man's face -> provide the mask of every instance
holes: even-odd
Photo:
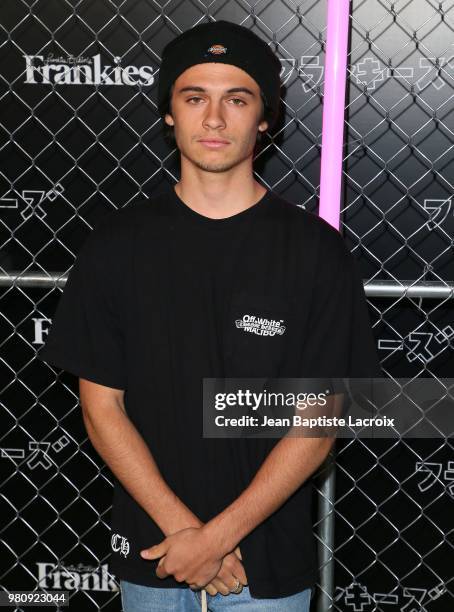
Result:
[[[174,125],[174,133],[177,146],[184,158],[199,168],[211,172],[225,172],[253,155],[258,130],[263,132],[268,126],[267,121],[261,121],[263,107],[259,86],[253,78],[243,70],[233,65],[218,63],[196,64],[184,71],[174,83],[171,99],[171,114],[165,114],[165,122],[170,126]]]

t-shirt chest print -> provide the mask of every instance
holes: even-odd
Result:
[[[266,318],[255,314],[244,314],[242,317],[235,320],[236,328],[240,329],[246,332],[262,336],[268,336],[283,335],[286,329],[284,323],[284,319],[279,319],[279,320]]]

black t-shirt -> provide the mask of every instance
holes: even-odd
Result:
[[[278,438],[204,438],[202,434],[202,381],[204,377],[316,377],[381,376],[362,284],[355,261],[339,233],[325,221],[269,191],[258,202],[246,210],[225,219],[210,219],[189,208],[172,188],[156,196],[107,215],[86,240],[69,275],[44,347],[38,352],[41,359],[88,380],[125,391],[125,410],[147,443],[164,479],[180,499],[205,523],[218,514],[246,489]],[[312,481],[308,480],[275,512],[239,542],[251,595],[259,598],[288,596],[314,585],[318,577],[316,551],[311,518]],[[187,586],[169,577],[163,580],[154,575],[158,561],[142,560],[140,550],[161,542],[165,535],[116,479],[111,522],[112,536],[111,571],[119,578],[143,585],[166,588]],[[234,322],[249,312],[286,323],[285,333],[272,336],[247,333]]]

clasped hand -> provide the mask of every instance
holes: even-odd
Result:
[[[167,537],[160,543],[141,551],[142,558],[151,560],[160,558],[155,574],[162,579],[172,574],[179,583],[185,581],[193,588],[204,588],[211,583],[211,591],[207,587],[207,591],[214,595],[218,590],[225,594],[231,592],[239,580],[241,584],[246,585],[247,581],[243,566],[240,560],[241,556],[238,547],[235,552],[225,554],[213,538],[209,538],[203,528],[191,528],[183,529]]]

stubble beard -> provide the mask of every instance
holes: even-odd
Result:
[[[228,171],[240,163],[244,158],[240,158],[238,159],[232,160],[229,162],[214,162],[210,163],[195,159],[191,159],[191,162],[195,165],[200,169],[208,172],[219,173]]]

